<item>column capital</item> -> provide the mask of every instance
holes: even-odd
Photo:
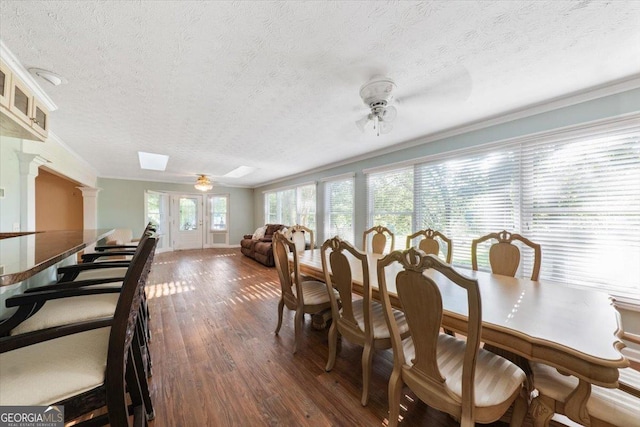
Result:
[[[101,188],[97,188],[85,186],[79,186],[75,188],[78,188],[82,193],[83,197],[96,197],[97,193],[101,191]]]
[[[20,175],[33,175],[34,177],[38,175],[38,169],[40,166],[50,162],[50,161],[39,155],[21,152],[16,153],[19,160],[20,168]]]

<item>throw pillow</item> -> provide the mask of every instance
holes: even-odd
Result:
[[[266,226],[262,226],[264,227],[259,227],[254,233],[251,239],[258,240],[263,238],[265,234]]]

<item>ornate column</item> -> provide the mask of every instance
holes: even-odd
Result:
[[[102,189],[90,187],[76,187],[82,192],[83,198],[83,227],[85,230],[92,229],[97,229],[97,193]],[[85,248],[85,252],[91,252],[94,250],[95,244],[90,244]]]
[[[89,187],[83,186],[85,187],[76,187],[82,192],[83,198],[83,229],[97,229],[97,193],[102,189],[98,188]]]
[[[20,169],[20,231],[36,231],[36,212],[35,179],[38,175],[40,166],[49,162],[48,160],[36,154],[23,153],[17,153],[19,159]]]

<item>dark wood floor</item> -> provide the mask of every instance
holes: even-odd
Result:
[[[327,330],[316,330],[311,327],[311,318],[306,318],[302,342],[296,355],[292,355],[293,335],[293,313],[286,310],[280,336],[274,336],[279,296],[279,284],[275,269],[265,267],[242,255],[238,249],[208,249],[157,254],[147,289],[151,314],[153,370],[150,386],[156,412],[154,427],[175,426],[378,426],[387,424],[387,383],[392,367],[392,351],[377,352],[373,358],[372,393],[367,408],[360,405],[362,348],[343,339],[334,371],[328,373],[324,371],[327,355]],[[426,406],[406,389],[402,426],[454,426],[458,424],[448,416]]]

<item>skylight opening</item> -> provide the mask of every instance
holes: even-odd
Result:
[[[169,156],[165,155],[152,153],[142,152],[138,152],[139,161],[141,169],[163,171],[165,171],[168,162]]]
[[[239,178],[247,175],[255,171],[258,168],[246,166],[240,166],[235,169],[231,171],[224,175],[224,177],[233,178]]]

